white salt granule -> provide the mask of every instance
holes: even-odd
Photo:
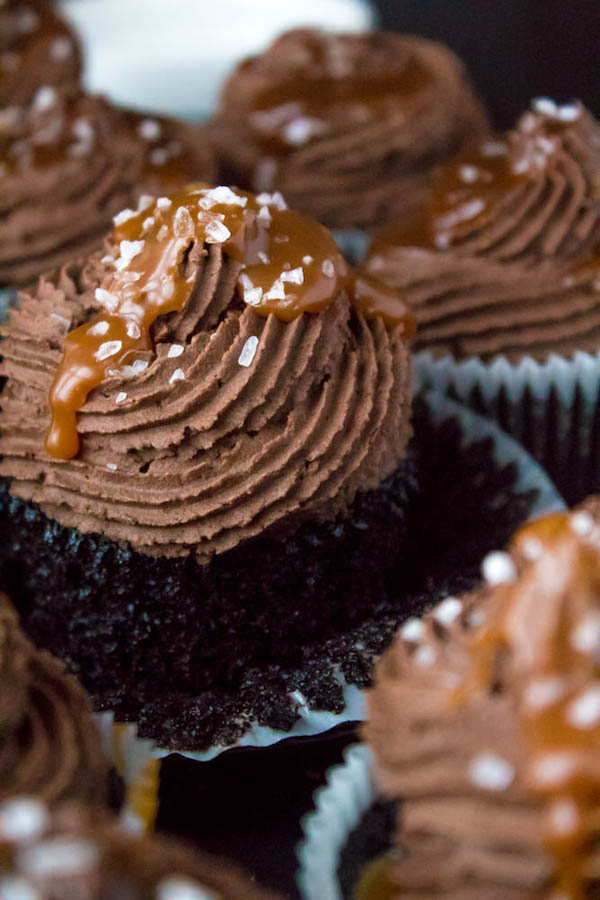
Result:
[[[245,367],[249,367],[253,361],[258,347],[259,341],[258,337],[254,336],[250,336],[246,341],[238,358],[238,365]]]
[[[115,340],[102,343],[96,352],[95,357],[98,361],[102,361],[115,355],[122,349],[122,342],[119,340]]]
[[[425,632],[425,628],[423,622],[416,617],[410,617],[405,621],[400,630],[400,634],[403,639],[410,642],[418,642],[423,639]]]
[[[501,551],[493,551],[484,558],[482,565],[482,574],[489,585],[493,586],[514,580],[516,576],[516,571],[514,563],[509,554]]]
[[[181,380],[185,380],[185,374],[181,368],[177,368],[172,374],[169,380],[169,383],[172,384],[176,382]]]
[[[182,355],[184,351],[184,346],[180,344],[172,344],[169,349],[168,354],[168,358],[176,358]]]
[[[119,404],[123,402],[127,399],[127,395],[128,396],[126,392],[120,392],[116,395],[115,399],[115,403]]]
[[[491,752],[482,752],[472,759],[469,765],[468,772],[469,781],[476,786],[488,791],[502,791],[508,789],[514,778],[514,769],[508,761]]]

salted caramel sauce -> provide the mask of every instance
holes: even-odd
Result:
[[[250,126],[259,139],[264,152],[271,156],[286,155],[292,150],[309,142],[312,138],[331,132],[332,117],[357,124],[384,115],[389,108],[401,108],[431,81],[431,73],[415,54],[408,55],[403,65],[388,65],[384,70],[368,71],[361,67],[354,70],[349,63],[327,59],[326,43],[317,41],[311,49],[314,58],[311,67],[306,70],[292,73],[279,82],[251,97],[248,112]]]
[[[517,557],[533,560],[514,583],[510,581],[495,588],[495,604],[488,621],[475,636],[473,648],[474,678],[462,692],[462,703],[478,692],[491,690],[507,660],[511,660],[519,680],[518,711],[527,754],[527,768],[522,775],[525,786],[542,802],[543,841],[554,862],[553,885],[556,895],[574,900],[585,900],[587,868],[600,828],[600,682],[598,678],[600,658],[600,532],[587,513],[562,514],[551,515],[518,531],[513,549]]]
[[[134,361],[138,353],[154,349],[150,330],[158,317],[183,309],[194,287],[195,273],[187,271],[186,258],[194,244],[221,244],[223,252],[241,264],[238,287],[241,298],[261,317],[271,314],[288,323],[303,313],[320,313],[344,290],[366,317],[381,316],[388,325],[400,328],[408,339],[414,331],[414,319],[402,298],[367,277],[358,278],[350,272],[330,233],[321,225],[289,209],[279,195],[257,195],[195,183],[165,198],[149,199],[142,210],[118,215],[113,239],[121,254],[115,261],[115,271],[105,288],[96,289],[96,299],[104,309],[65,337],[62,357],[50,391],[51,424],[45,450],[56,459],[71,459],[78,453],[77,415],[90,391],[102,384],[111,371]]]
[[[354,890],[353,900],[399,900],[403,892],[393,878],[392,871],[393,862],[391,856],[387,853],[378,857],[367,866],[362,873],[359,881]]]

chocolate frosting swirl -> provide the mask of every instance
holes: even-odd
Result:
[[[49,422],[48,392],[61,357],[65,334],[101,308],[95,291],[109,283],[117,250],[110,241],[105,249],[42,280],[34,293],[21,295],[21,309],[12,312],[3,347],[2,373],[9,377],[3,395],[0,473],[13,479],[12,492],[40,504],[46,514],[66,525],[103,534],[151,555],[182,555],[193,552],[201,562],[265,531],[287,534],[307,519],[323,521],[344,513],[358,492],[375,488],[399,463],[410,435],[409,348],[403,326],[388,327],[380,316],[368,317],[352,306],[343,286],[324,312],[302,314],[290,322],[259,314],[242,302],[236,286],[242,263],[224,254],[221,244],[193,244],[185,262],[187,281],[195,286],[182,311],[159,319],[153,330],[154,350],[119,371],[91,393],[78,418],[83,451],[73,460],[54,460],[43,449]]]
[[[6,597],[0,594],[0,762],[0,801],[17,794],[33,795],[51,804],[75,800],[98,806],[105,804],[107,796],[107,768],[101,750],[100,737],[91,718],[91,706],[86,694],[75,679],[66,673],[64,665],[47,653],[36,649],[21,630],[15,613]]]
[[[18,896],[34,896],[40,900],[136,900],[165,900],[196,897],[206,900],[276,900],[276,896],[256,886],[229,861],[217,859],[170,839],[136,835],[121,828],[109,818],[94,816],[85,808],[70,804],[52,812],[39,803],[24,797],[5,802],[0,808],[0,895],[13,896],[9,889],[17,884],[22,888]],[[22,826],[16,834],[12,826],[15,820],[27,824],[26,834]]]
[[[458,59],[447,48],[419,38],[380,33],[356,35],[337,35],[306,29],[286,32],[261,56],[247,60],[236,69],[223,89],[221,108],[213,124],[213,135],[223,164],[222,179],[256,190],[280,188],[291,205],[334,227],[366,226],[411,212],[422,198],[432,166],[456,152],[467,139],[487,129],[487,118]]]
[[[484,143],[439,171],[425,207],[409,226],[389,227],[376,236],[366,264],[369,271],[390,285],[404,291],[419,320],[418,348],[463,359],[474,355],[488,361],[499,353],[516,363],[526,354],[544,362],[552,352],[568,357],[578,350],[595,352],[599,344],[600,313],[598,224],[600,211],[600,127],[582,107],[556,107],[549,101],[539,101],[505,140]]]
[[[376,685],[369,698],[369,722],[364,732],[375,753],[379,781],[386,795],[403,801],[396,838],[405,855],[391,864],[392,880],[411,896],[466,898],[523,898],[565,896],[580,900],[598,883],[600,860],[598,853],[598,696],[597,673],[600,567],[600,502],[596,498],[575,513],[552,515],[519,531],[508,554],[491,553],[484,563],[486,586],[461,600],[448,598],[420,622],[415,619],[406,623],[378,666]]]
[[[168,119],[120,110],[101,97],[69,92],[59,93],[46,86],[28,107],[5,109],[6,128],[0,134],[0,284],[23,284],[51,268],[97,248],[116,213],[126,207],[136,205],[141,194],[167,191],[192,179],[213,176],[213,159],[201,129]]]
[[[41,86],[69,88],[79,84],[81,72],[81,55],[76,37],[66,23],[56,12],[56,5],[49,0],[5,0],[0,6],[0,110],[29,103]]]

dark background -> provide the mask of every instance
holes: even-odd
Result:
[[[439,0],[378,0],[374,3],[380,10],[382,28],[412,32],[445,42],[462,57],[500,127],[510,126],[532,97],[545,95],[562,102],[576,98],[584,101],[596,114],[600,114],[600,0]]]
[[[561,103],[580,98],[598,115],[600,111],[600,0],[445,0],[378,0],[383,28],[416,33],[445,42],[463,58],[498,127],[509,128],[534,96],[551,96]],[[294,882],[295,846],[301,835],[300,819],[311,807],[312,792],[323,782],[326,769],[341,761],[344,746],[357,738],[349,727],[320,741],[288,741],[267,750],[228,753],[209,764],[199,764],[173,756],[165,764],[158,826],[191,839],[204,849],[231,857],[234,847],[236,860],[267,884],[285,893],[286,898],[297,898]]]

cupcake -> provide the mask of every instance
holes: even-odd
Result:
[[[284,33],[263,55],[248,59],[235,70],[223,88],[220,108],[211,127],[225,180],[253,190],[282,190],[291,205],[334,228],[368,227],[391,218],[401,218],[411,213],[421,202],[432,166],[456,152],[467,140],[487,130],[487,118],[460,62],[449,49],[420,38],[383,33],[335,34],[302,28]]]
[[[30,103],[40,87],[70,88],[79,84],[81,72],[81,59],[77,39],[65,22],[56,12],[57,5],[49,0],[4,0],[0,5],[0,109],[5,117],[8,108]]]
[[[70,801],[78,801],[94,807],[102,807],[108,800],[108,770],[101,751],[100,737],[92,720],[89,699],[77,681],[65,672],[64,665],[44,651],[37,650],[22,631],[15,612],[6,597],[0,593],[0,801],[21,793],[33,796],[42,802],[54,805]]]
[[[598,684],[600,554],[599,499],[595,498],[576,512],[550,516],[518,531],[508,553],[491,553],[483,563],[486,586],[461,600],[449,597],[422,622],[408,623],[379,664],[365,735],[374,752],[376,777],[384,796],[400,803],[393,840],[396,850],[365,879],[363,896],[369,896],[367,881],[387,880],[391,895],[455,898],[579,898],[597,896],[599,877],[597,840],[600,791],[597,760],[600,749],[600,690]]]
[[[435,384],[495,419],[527,447],[560,481],[559,486],[581,499],[582,493],[597,483],[598,434],[595,423],[598,406],[600,299],[599,286],[600,126],[580,105],[558,107],[549,100],[539,100],[504,139],[485,139],[439,170],[426,202],[409,224],[397,222],[375,236],[367,261],[368,270],[405,294],[419,321],[417,372],[422,384]],[[577,482],[565,483],[565,471]]]
[[[259,888],[227,861],[215,859],[171,840],[137,836],[121,829],[111,819],[94,816],[83,806],[68,805],[51,812],[40,800],[21,797],[0,804],[0,896],[9,900],[106,900],[223,900],[275,900],[275,895]]]
[[[302,641],[324,640],[355,622],[403,583],[416,473],[409,455],[411,315],[399,295],[348,268],[327,229],[286,208],[280,195],[257,195],[199,184],[142,204],[142,212],[122,212],[103,249],[42,279],[34,290],[23,294],[4,331],[0,475],[8,481],[0,502],[0,516],[6,537],[0,549],[0,579],[9,584],[35,640],[69,661],[101,706],[144,721],[145,734],[159,733],[168,721],[174,747],[186,715],[191,720],[204,692],[217,684],[236,688],[253,665],[266,667],[297,660]]]
[[[30,104],[4,110],[5,127],[0,133],[0,214],[3,224],[0,240],[0,287],[23,285],[49,269],[98,247],[115,214],[124,208],[137,205],[144,193],[169,191],[193,178],[211,177],[213,173],[212,157],[201,130],[173,120],[121,110],[102,98],[75,91],[58,91],[49,84],[39,88]]]

